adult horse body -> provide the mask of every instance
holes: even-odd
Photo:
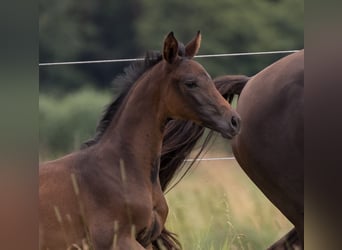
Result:
[[[159,181],[159,166],[164,128],[170,118],[184,119],[192,121],[220,132],[224,137],[231,138],[239,132],[239,117],[216,89],[209,75],[201,65],[191,59],[198,51],[201,39],[200,32],[186,47],[178,42],[171,32],[164,41],[163,53],[152,58],[148,58],[142,63],[134,64],[126,70],[126,76],[117,80],[127,85],[125,91],[114,101],[109,106],[98,126],[96,137],[87,143],[82,149],[57,160],[41,164],[39,169],[40,183],[39,191],[40,203],[40,249],[72,249],[74,244],[81,246],[83,241],[87,238],[87,244],[96,250],[115,249],[125,250],[152,249],[159,249],[161,243],[169,249],[178,249],[177,243],[171,234],[164,229],[168,209]]]
[[[271,249],[288,249],[287,246],[304,245],[304,171],[303,167],[304,161],[304,141],[303,137],[304,123],[303,119],[304,63],[304,49],[279,60],[249,79],[245,76],[223,76],[213,80],[222,95],[226,97],[236,94],[240,94],[237,105],[237,111],[241,118],[241,132],[232,139],[233,152],[239,164],[246,173],[268,198],[295,226],[295,230],[290,231],[286,236],[271,247]],[[164,145],[165,149],[161,159],[161,182],[164,190],[167,186],[175,172],[182,166],[182,162],[201,135],[204,129],[190,122],[174,121],[166,132]],[[183,144],[185,137],[188,145]],[[177,160],[171,160],[178,155]]]
[[[304,122],[303,118],[304,98],[304,49],[278,61],[254,76],[243,89],[238,102],[237,109],[243,120],[241,133],[232,142],[233,152],[238,162],[245,172],[270,200],[294,225],[303,245],[304,242]]]

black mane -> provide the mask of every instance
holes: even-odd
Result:
[[[124,73],[116,77],[113,83],[113,87],[116,89],[120,89],[121,91],[120,95],[109,104],[103,113],[102,117],[99,122],[97,126],[95,136],[91,139],[85,142],[81,145],[81,149],[89,147],[97,143],[104,133],[115,115],[121,104],[127,95],[129,91],[134,84],[142,74],[162,60],[162,56],[160,52],[148,52],[145,57],[144,61],[138,61],[131,64],[124,69]]]

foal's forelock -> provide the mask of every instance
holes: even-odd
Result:
[[[178,55],[181,57],[185,57],[185,53],[186,53],[185,49],[185,45],[183,43],[179,42],[178,43]]]

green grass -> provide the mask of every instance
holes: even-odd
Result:
[[[241,169],[235,160],[227,160],[223,161],[203,161],[173,189],[166,195],[169,207],[169,214],[167,222],[167,228],[178,235],[184,249],[199,250],[231,250],[235,249],[244,250],[257,250],[266,248],[290,230],[292,226],[288,221],[267,199],[256,187],[249,179]],[[216,150],[214,148],[205,156],[227,156],[227,154],[222,154],[224,150]],[[214,144],[219,146],[220,142]]]

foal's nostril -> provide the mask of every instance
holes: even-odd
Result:
[[[236,116],[232,116],[231,121],[230,123],[232,128],[233,128],[234,132],[238,133],[240,128],[240,118]]]

